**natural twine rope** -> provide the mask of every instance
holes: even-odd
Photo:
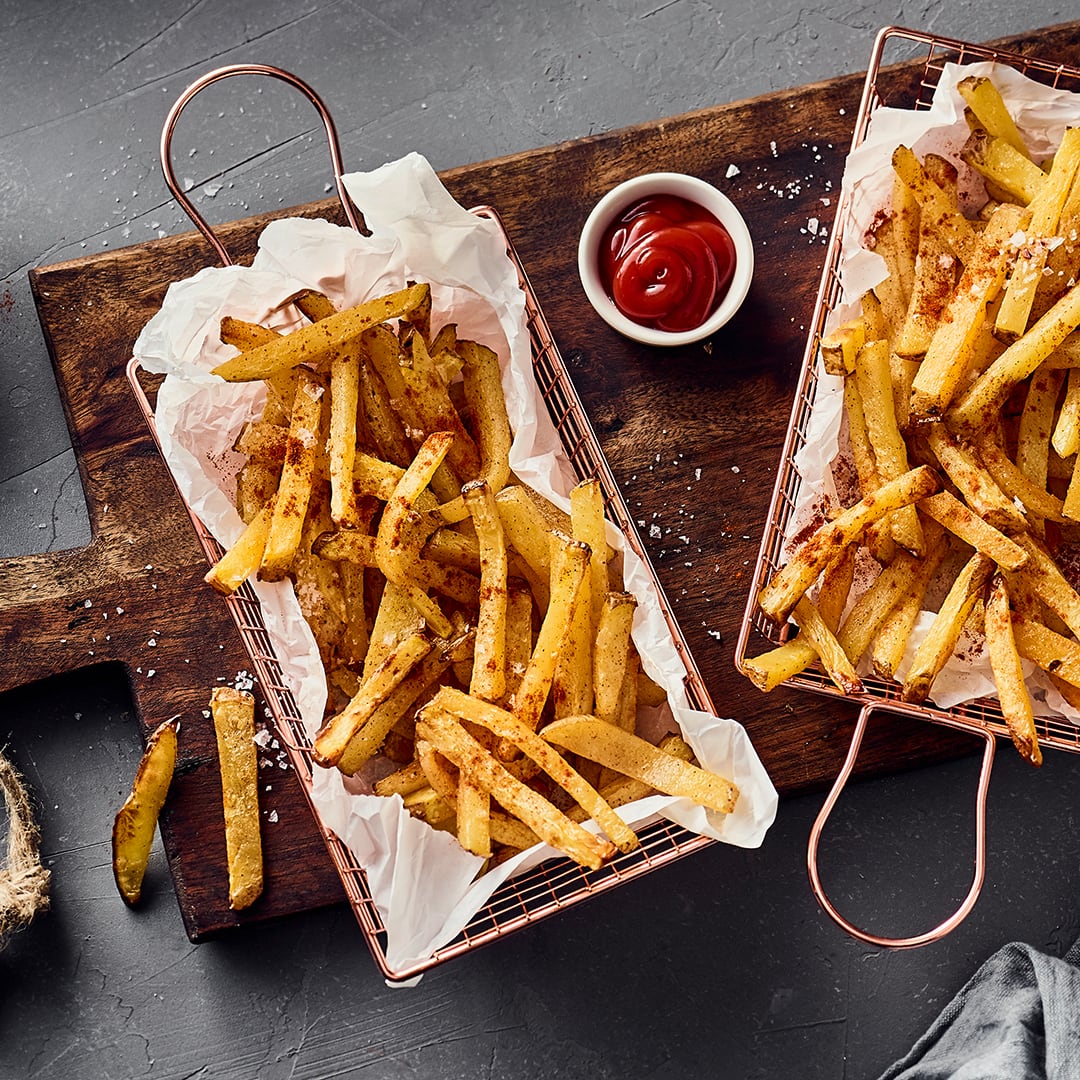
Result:
[[[41,864],[39,858],[40,833],[34,819],[29,798],[18,773],[0,752],[0,782],[7,810],[8,828],[6,862],[0,864],[0,951],[5,947],[9,935],[27,925],[39,911],[45,910],[49,903],[48,891],[50,874]]]

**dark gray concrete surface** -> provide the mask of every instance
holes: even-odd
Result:
[[[304,915],[196,947],[186,940],[159,848],[155,848],[148,903],[135,914],[118,902],[108,864],[108,825],[133,773],[140,749],[123,682],[112,670],[98,668],[0,698],[0,739],[36,794],[53,882],[53,909],[0,952],[0,1078],[631,1077],[872,1077],[907,1048],[981,961],[1002,944],[1018,938],[1060,955],[1079,932],[1077,806],[1080,758],[1055,752],[1036,774],[1002,750],[991,790],[988,882],[974,914],[946,942],[911,952],[882,952],[845,937],[814,905],[804,871],[806,837],[821,797],[787,800],[760,852],[716,847],[428,974],[416,990],[385,988],[345,907]],[[89,538],[74,459],[27,281],[29,268],[189,228],[165,191],[156,155],[165,108],[189,81],[211,67],[244,60],[277,63],[309,79],[328,100],[340,127],[347,167],[362,169],[419,148],[441,169],[862,69],[877,27],[893,22],[980,41],[1076,17],[1074,8],[1051,0],[933,3],[658,0],[356,2],[201,0],[191,3],[0,0],[0,555],[67,548]],[[884,931],[917,932],[951,911],[967,886],[976,761],[966,760],[853,788],[829,836],[823,863],[830,887],[852,916]],[[327,189],[323,145],[304,103],[275,84],[250,94],[239,112],[229,84],[206,93],[178,137],[176,165],[215,222],[324,196]]]

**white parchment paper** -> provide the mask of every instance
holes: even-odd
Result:
[[[989,76],[999,90],[1036,160],[1056,151],[1066,127],[1080,125],[1080,95],[1040,84],[1003,65],[982,61],[968,65],[946,64],[928,110],[907,110],[884,107],[874,111],[865,141],[848,156],[842,186],[848,209],[843,221],[840,264],[841,298],[825,324],[827,332],[858,313],[859,298],[886,277],[886,263],[863,243],[878,213],[890,209],[893,175],[891,160],[896,145],[909,145],[919,158],[932,151],[947,157],[958,167],[961,205],[974,212],[987,200],[981,177],[959,159],[959,153],[970,132],[964,117],[965,104],[956,87],[967,76]],[[846,439],[841,378],[825,373],[819,357],[817,368],[818,385],[806,442],[794,461],[802,481],[788,533],[789,540],[804,526],[824,500],[834,497],[833,468]],[[933,686],[933,702],[945,709],[982,697],[997,697],[988,658],[976,643],[963,639]],[[1066,703],[1033,663],[1023,662],[1038,715],[1059,715],[1080,722],[1080,714]],[[910,637],[906,655],[896,674],[902,680],[917,647],[929,628],[934,614],[923,611]]]
[[[432,283],[433,323],[456,322],[461,336],[481,341],[498,352],[514,439],[510,463],[519,477],[566,509],[575,477],[535,385],[521,289],[495,224],[464,211],[451,197],[425,159],[414,154],[369,173],[347,175],[345,184],[374,234],[367,238],[323,221],[296,219],[273,222],[263,231],[252,267],[210,268],[170,287],[162,307],[136,341],[135,355],[147,370],[167,374],[158,395],[155,417],[164,455],[187,500],[222,544],[230,545],[244,527],[233,505],[239,456],[230,449],[243,424],[260,413],[264,393],[254,384],[227,384],[209,372],[236,351],[219,340],[220,319],[225,313],[286,330],[291,323],[277,305],[300,288],[317,288],[343,307],[402,287],[408,278]],[[504,879],[557,853],[540,844],[474,881],[482,861],[461,849],[454,838],[410,817],[399,799],[349,793],[338,771],[315,768],[313,793],[321,818],[350,847],[366,870],[374,902],[387,929],[387,962],[394,970],[419,962],[455,937]],[[640,601],[632,633],[646,672],[667,691],[669,712],[704,766],[734,780],[741,794],[731,815],[709,813],[685,800],[655,795],[618,811],[635,826],[660,815],[713,838],[744,847],[759,846],[776,813],[777,794],[740,724],[689,709],[682,681],[684,672],[646,569],[612,527],[608,538],[624,555],[625,585]],[[290,583],[255,583],[270,635],[311,737],[322,723],[327,689],[316,645],[300,613]]]

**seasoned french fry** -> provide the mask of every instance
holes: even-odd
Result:
[[[889,347],[886,341],[868,342],[858,354],[855,373],[868,434],[879,473],[884,481],[895,480],[909,471],[907,448],[898,426],[892,389]],[[923,550],[922,530],[914,507],[909,505],[896,509],[890,519],[892,535],[897,544],[917,554]]]
[[[474,738],[451,715],[440,709],[426,709],[421,712],[417,726],[418,737],[427,741],[473,781],[486,790],[509,812],[516,816],[542,840],[584,865],[596,869],[616,851],[613,844],[588,832],[568,818],[544,797],[515,778]]]
[[[846,322],[821,339],[820,346],[824,368],[827,373],[843,377],[854,371],[856,355],[865,343],[865,319],[860,316]]]
[[[302,534],[303,524],[311,494],[316,464],[316,452],[321,426],[324,389],[313,376],[304,375],[298,385],[291,418],[285,464],[273,509],[270,526],[258,574],[262,580],[277,581],[286,577],[292,565]]]
[[[263,868],[258,799],[258,767],[254,736],[254,697],[249,693],[226,686],[213,688],[210,703],[219,756],[223,797],[229,888],[229,907],[235,911],[252,905],[263,890]]]
[[[489,701],[498,701],[506,691],[506,633],[508,598],[506,545],[502,525],[490,487],[486,481],[476,481],[463,488],[462,495],[476,530],[480,555],[480,584],[479,607],[470,693]]]
[[[1011,250],[1010,239],[1020,225],[1020,209],[1012,206],[1003,206],[998,209],[973,247],[958,285],[946,307],[912,385],[912,410],[918,420],[936,419],[944,415],[971,361],[977,337],[982,328],[987,304],[994,299],[1002,287]]]
[[[639,844],[636,835],[611,809],[598,794],[547,741],[517,719],[513,714],[449,687],[443,687],[421,713],[426,720],[433,711],[443,710],[458,719],[480,725],[502,740],[512,742],[524,754],[534,761],[596,821],[620,851],[630,851]]]
[[[968,76],[958,83],[957,90],[984,129],[992,135],[1002,138],[1020,154],[1029,157],[1026,145],[997,88],[989,77],[981,76]]]
[[[578,603],[581,585],[587,575],[589,550],[586,546],[565,536],[555,535],[550,602],[542,623],[533,652],[515,698],[514,715],[533,731],[537,730],[543,708],[548,696],[562,643],[570,629],[575,607]]]
[[[1024,565],[1029,558],[1026,552],[983,518],[979,517],[947,490],[920,501],[919,509],[966,543],[994,560],[997,565],[1010,570]]]
[[[228,381],[252,381],[266,378],[284,369],[303,364],[317,366],[343,345],[359,337],[364,331],[385,321],[405,315],[414,310],[430,292],[428,284],[415,285],[345,310],[252,349],[217,366],[212,373]]]
[[[1080,325],[1080,285],[1075,285],[1033,326],[999,356],[964,395],[950,412],[949,421],[958,431],[973,432],[995,419],[996,413],[1011,390],[1021,381],[1031,375],[1053,350],[1061,345],[1065,338]]]
[[[990,663],[998,692],[999,701],[1014,744],[1023,757],[1034,765],[1041,765],[1042,759],[1035,727],[1031,700],[1024,683],[1024,676],[1013,633],[1008,591],[1003,579],[998,577],[988,599],[985,612],[985,630]]]
[[[618,722],[628,660],[631,649],[631,629],[637,603],[635,597],[628,593],[608,593],[604,601],[593,654],[593,686],[595,698],[595,716],[613,724]]]
[[[891,511],[911,504],[936,492],[940,483],[933,470],[925,466],[920,466],[884,485],[877,491],[846,510],[834,520],[823,525],[795,554],[762,591],[759,602],[762,611],[777,622],[786,619],[799,599],[813,583],[824,567],[843,547],[855,541],[869,525]]]
[[[329,720],[316,735],[313,746],[313,758],[326,767],[338,765],[348,745],[375,711],[392,693],[419,661],[423,660],[432,650],[432,641],[422,633],[416,631],[398,644],[384,661],[364,680],[359,692],[344,709]]]
[[[237,540],[203,578],[216,590],[226,595],[231,595],[250,577],[255,574],[261,564],[269,532],[273,506],[272,498],[248,524]]]
[[[967,618],[989,579],[994,567],[993,561],[977,551],[961,571],[943,602],[926,636],[917,648],[901,691],[902,699],[909,702],[922,702],[929,696],[933,683],[950,656],[960,636]]]
[[[1046,177],[1044,171],[1004,139],[990,134],[984,130],[979,129],[972,132],[961,151],[961,158],[984,177],[991,184],[1020,205],[1026,206],[1036,197]]]
[[[173,718],[162,723],[150,735],[136,772],[131,791],[115,818],[112,833],[112,865],[116,886],[126,904],[133,906],[139,902],[156,826],[170,786],[176,763],[178,728],[177,719]]]
[[[732,782],[663,752],[642,738],[592,717],[569,717],[549,723],[540,733],[544,739],[623,774],[643,781],[657,790],[670,795],[687,798],[707,808],[723,813],[730,813],[734,808],[739,792]]]

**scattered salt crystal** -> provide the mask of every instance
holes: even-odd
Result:
[[[731,471],[736,474],[740,473],[740,467],[736,465],[731,466]]]
[[[153,677],[156,673],[156,669],[152,668],[147,671],[147,677]]]
[[[819,219],[816,217],[811,217],[808,219],[807,228],[811,235],[817,235],[819,224]]]
[[[772,155],[774,158],[778,157],[777,144],[775,140],[770,140],[770,148]]]
[[[729,164],[726,172],[725,177],[729,179],[740,174],[741,170],[734,164]]]
[[[695,469],[695,480],[700,480],[702,471],[700,467]]]
[[[150,647],[156,647],[157,643],[156,638],[149,638],[146,644]]]
[[[223,185],[219,182],[215,183],[209,183],[203,186],[202,191],[208,197],[213,198],[221,189]]]
[[[277,810],[271,810],[267,816],[267,820],[271,823],[276,823],[278,820],[278,814]]]
[[[649,534],[651,538],[658,538],[663,534],[659,526],[655,524],[651,524],[649,530]]]
[[[86,599],[83,604],[84,608],[88,609],[93,606],[91,600]]]
[[[259,747],[266,747],[271,739],[270,731],[264,728],[255,732],[254,741]]]

